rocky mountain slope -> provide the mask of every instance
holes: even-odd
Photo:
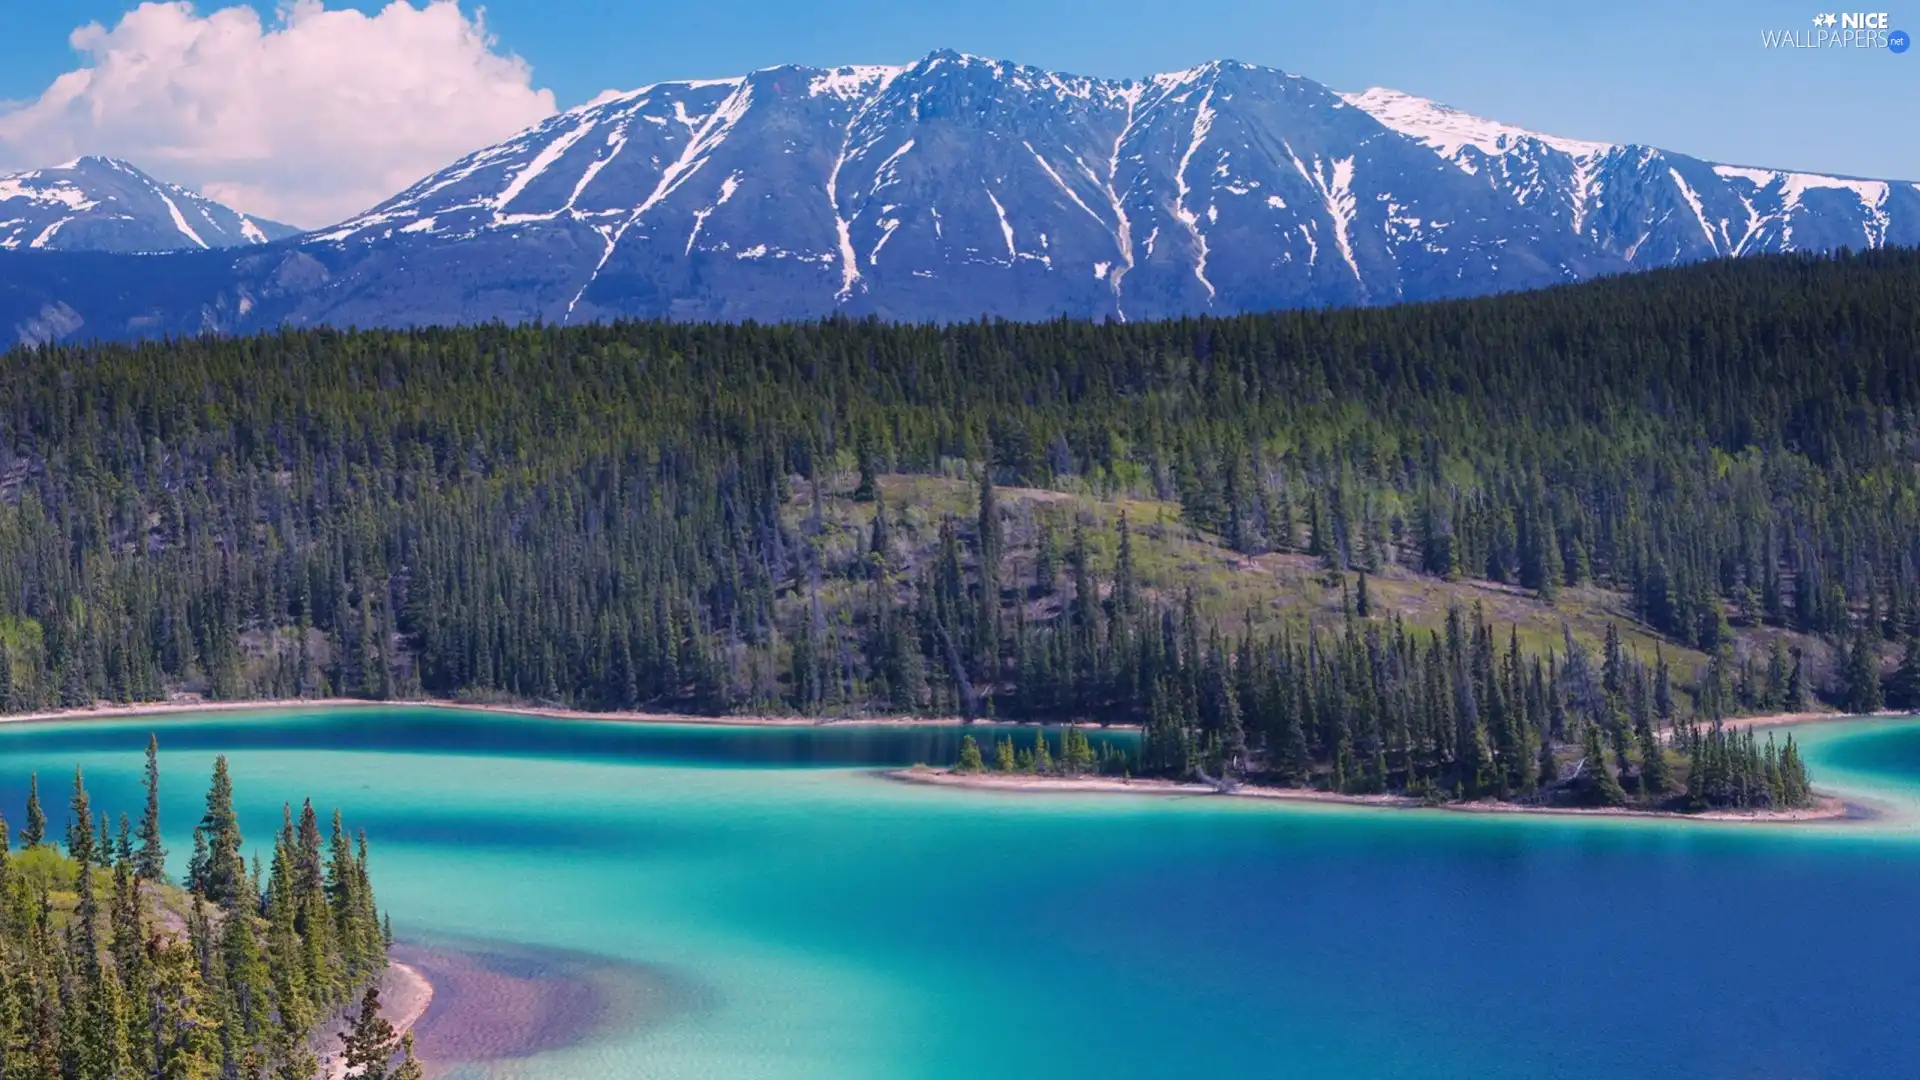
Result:
[[[174,185],[160,181],[122,160],[100,157],[87,157],[55,167],[0,176],[0,250],[38,250],[152,252],[258,245],[298,234],[295,228],[248,215]]]
[[[352,220],[264,249],[125,259],[0,253],[0,325],[18,340],[254,329],[283,325],[413,325],[498,319],[573,322],[624,317],[773,321],[843,313],[903,320],[1147,318],[1305,306],[1385,304],[1523,289],[1720,256],[1920,243],[1920,186],[1724,165],[1654,148],[1563,139],[1488,121],[1388,89],[1345,94],[1279,70],[1223,61],[1131,82],[1091,79],[942,51],[903,67],[773,68],[730,79],[663,83],[604,97],[468,156]]]

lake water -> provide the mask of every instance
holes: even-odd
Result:
[[[1574,1078],[1913,1078],[1920,1044],[1920,831],[1920,726],[1880,722],[1829,726],[1805,735],[1817,785],[1863,792],[1902,816],[1882,822],[1773,827],[1392,811],[1219,799],[971,792],[903,784],[872,776],[873,766],[949,759],[958,735],[945,729],[758,729],[577,723],[443,710],[372,708],[13,726],[0,730],[0,810],[18,824],[28,772],[38,770],[56,832],[73,764],[85,767],[96,805],[138,813],[141,755],[150,729],[161,735],[165,820],[180,868],[215,752],[229,754],[247,835],[270,837],[284,800],[310,796],[372,834],[375,884],[402,940],[575,964],[600,957],[646,984],[629,1013],[565,1048],[457,1068],[458,1075],[541,1078],[1056,1077]]]

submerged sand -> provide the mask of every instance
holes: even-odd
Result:
[[[396,943],[380,986],[382,1013],[398,1035],[413,1034],[416,1054],[430,1077],[460,1072],[464,1066],[511,1061],[583,1044],[607,1033],[628,1033],[711,1005],[711,994],[689,980],[646,967],[587,954],[502,945],[449,946]],[[310,1044],[321,1062],[321,1080],[346,1080],[341,1036],[359,1007],[357,1002],[320,1024]]]
[[[711,1006],[710,993],[692,981],[654,968],[581,953],[503,945],[438,945],[396,944],[392,953],[398,964],[416,972],[432,987],[430,1000],[412,1026],[418,1056],[432,1076],[467,1065],[515,1060],[580,1045],[610,1033],[627,1033]]]

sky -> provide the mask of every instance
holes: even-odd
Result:
[[[1808,30],[1833,0],[1613,0],[1605,5],[1479,0],[974,0],[918,4],[877,0],[628,0],[394,0],[390,3],[331,0],[133,4],[108,0],[32,0],[0,16],[0,170],[45,166],[86,153],[112,154],[242,209],[304,226],[325,224],[370,205],[460,156],[603,92],[669,79],[726,76],[777,64],[905,63],[941,47],[1082,74],[1128,78],[1224,58],[1278,67],[1347,91],[1381,84],[1542,132],[1587,139],[1651,144],[1722,162],[1920,181],[1920,141],[1899,134],[1920,98],[1920,49],[1897,55],[1885,49],[1766,50],[1763,30]],[[1919,8],[1888,11],[1891,27],[1920,30]]]

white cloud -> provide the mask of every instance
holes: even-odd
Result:
[[[250,213],[305,226],[325,225],[371,206],[467,152],[498,141],[556,111],[552,92],[532,87],[530,66],[517,57],[498,53],[479,13],[468,19],[455,0],[428,0],[422,8],[396,0],[372,17],[352,10],[325,10],[321,0],[295,0],[266,25],[252,7],[233,6],[202,16],[184,1],[141,4],[110,29],[93,22],[70,35],[83,65],[57,78],[36,101],[0,108],[0,165],[17,168],[49,165],[88,153],[115,156]]]

